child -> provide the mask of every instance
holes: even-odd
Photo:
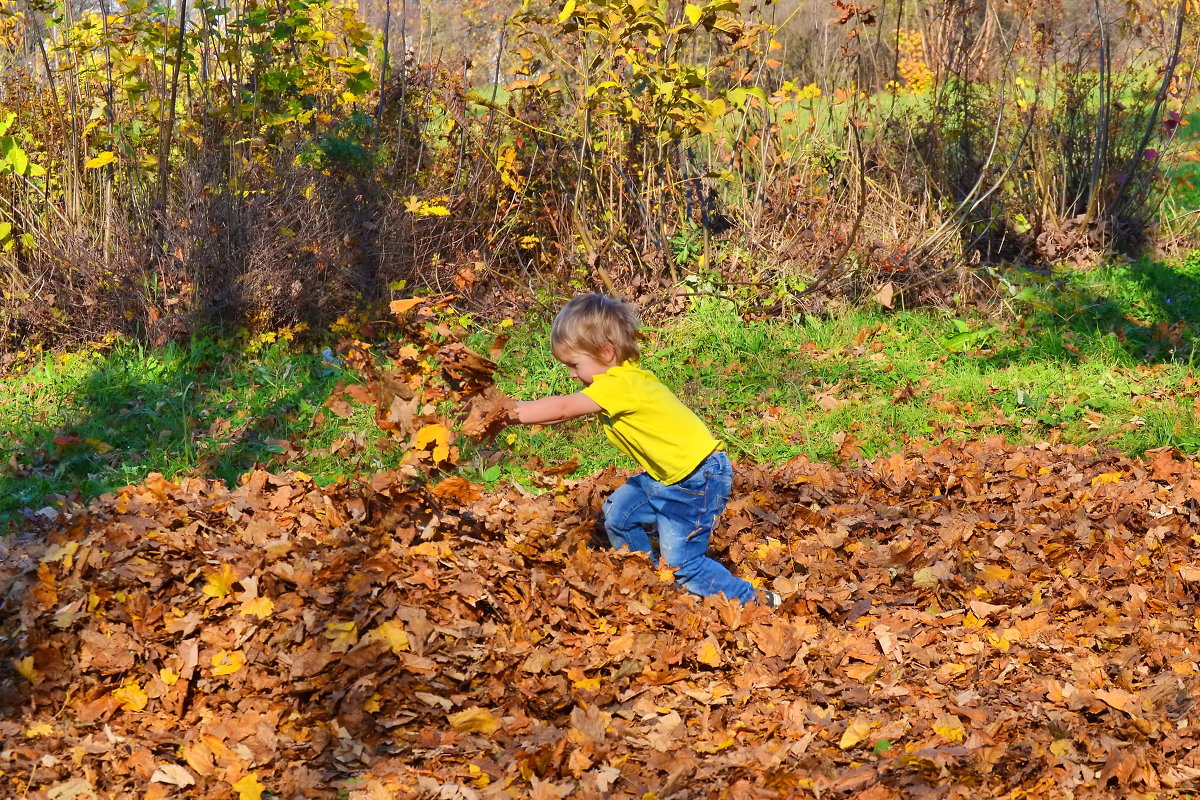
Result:
[[[676,579],[684,588],[703,596],[719,593],[744,603],[758,600],[776,608],[781,601],[774,592],[763,592],[760,599],[750,583],[731,574],[727,568],[706,555],[712,529],[727,502],[733,478],[729,459],[702,421],[651,373],[638,366],[640,353],[636,337],[638,320],[631,306],[600,294],[586,294],[574,298],[556,315],[551,332],[551,352],[584,387],[580,392],[517,403],[511,418],[521,424],[552,424],[594,413],[600,414],[608,440],[646,469],[617,489],[603,505],[605,531],[613,547],[654,553],[645,526],[656,525],[661,553],[668,566],[676,568]]]

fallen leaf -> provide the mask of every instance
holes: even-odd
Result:
[[[230,565],[224,563],[220,570],[209,572],[207,576],[207,581],[201,590],[204,594],[214,598],[224,597],[231,593],[233,585],[237,580]]]
[[[395,620],[389,620],[378,626],[372,633],[378,640],[384,641],[392,652],[397,655],[410,649],[409,636],[402,623]]]
[[[481,733],[487,735],[494,733],[502,727],[502,721],[488,710],[475,706],[454,714],[450,714],[447,718],[452,729],[461,732]]]
[[[257,774],[252,772],[245,775],[232,784],[232,788],[238,793],[238,800],[261,800],[264,791],[266,787],[259,780]]]
[[[193,775],[183,766],[171,763],[161,763],[150,777],[150,783],[162,783],[177,786],[182,788],[194,785],[196,781]]]
[[[113,692],[113,698],[119,703],[121,708],[128,711],[140,712],[145,709],[149,699],[145,691],[143,691],[136,679],[128,679],[122,686]]]
[[[838,743],[838,747],[844,750],[852,747],[867,739],[874,727],[874,723],[869,719],[862,717],[858,717],[848,725]]]
[[[222,676],[236,673],[243,668],[246,662],[245,655],[239,650],[230,651],[224,650],[218,650],[212,657],[211,671],[214,676]]]
[[[719,667],[722,662],[722,654],[718,643],[714,637],[708,636],[701,644],[697,652],[696,657],[699,662],[714,668]]]

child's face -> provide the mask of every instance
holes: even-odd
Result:
[[[572,351],[564,351],[559,359],[568,368],[570,376],[578,380],[585,386],[590,386],[596,376],[602,374],[612,367],[616,365],[615,353],[611,345],[606,345],[598,356]]]

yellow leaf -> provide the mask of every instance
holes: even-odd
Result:
[[[345,653],[358,642],[359,637],[356,622],[331,623],[326,627],[325,636],[331,640],[330,651],[337,653]]]
[[[657,570],[657,576],[660,582],[667,583],[673,583],[675,579],[675,575],[674,570],[666,568]]]
[[[392,652],[396,654],[409,650],[410,646],[409,638],[406,630],[401,623],[394,620],[390,620],[378,626],[372,633],[374,637],[387,643]]]
[[[478,788],[483,788],[489,785],[491,781],[490,776],[486,773],[476,764],[468,764],[468,773],[473,777],[472,784]]]
[[[90,159],[85,164],[85,169],[92,169],[99,168],[111,163],[116,160],[116,154],[110,151],[105,151]]]
[[[162,668],[159,672],[159,678],[168,686],[172,686],[179,680],[180,676],[174,671],[168,668]]]
[[[71,564],[71,560],[78,550],[80,545],[79,541],[71,541],[61,545],[53,545],[40,560],[44,563],[51,563],[63,561],[69,569]]]
[[[409,549],[409,554],[432,558],[451,558],[451,548],[446,542],[430,541],[411,546]]]
[[[917,588],[924,589],[932,588],[939,583],[939,579],[931,568],[927,567],[923,567],[915,572],[913,576],[913,583]]]
[[[239,615],[244,616],[254,615],[260,619],[265,619],[273,613],[275,606],[274,602],[269,598],[261,597],[243,602],[239,610]]]
[[[696,25],[699,21],[702,15],[702,9],[691,3],[686,3],[684,7],[684,13],[691,25]]]
[[[19,674],[23,676],[26,680],[35,685],[40,682],[40,675],[35,669],[33,656],[28,656],[24,658],[12,660],[13,665]]]
[[[1060,758],[1065,757],[1072,753],[1074,749],[1070,740],[1066,739],[1058,739],[1050,744],[1050,750],[1052,754]]]
[[[839,748],[844,750],[854,746],[867,738],[873,728],[873,723],[867,719],[860,717],[850,723],[847,727],[838,743]]]
[[[983,581],[1005,581],[1010,579],[1012,574],[1011,569],[1002,566],[997,564],[987,564],[984,568],[977,573],[979,578]]]
[[[989,633],[987,636],[989,643],[1003,652],[1008,652],[1012,642],[1004,636]]]
[[[114,449],[113,446],[101,440],[93,438],[88,438],[84,441],[98,453],[103,454],[110,452]]]
[[[51,734],[55,731],[50,724],[44,722],[33,725],[24,731],[25,738],[34,738]]]
[[[718,742],[704,743],[698,744],[696,747],[697,752],[709,754],[714,753],[732,746],[735,742],[734,737],[729,737]]]
[[[717,641],[711,636],[701,643],[696,656],[697,660],[704,664],[715,668],[720,666],[722,662],[722,656]]]
[[[119,702],[122,709],[136,712],[141,711],[146,707],[149,698],[139,685],[136,679],[128,679],[123,686],[113,692],[113,698]]]
[[[1115,484],[1121,481],[1122,475],[1120,472],[1101,473],[1092,479],[1091,484],[1094,488],[1094,486],[1106,484]]]
[[[212,656],[212,674],[215,676],[221,676],[235,673],[244,667],[246,661],[244,653],[239,650],[231,651],[223,650],[219,650]]]
[[[431,424],[425,426],[417,432],[414,442],[414,447],[419,450],[428,448],[432,443],[432,455],[434,463],[441,463],[449,458],[449,448],[450,432],[443,425]]]
[[[232,586],[237,580],[234,576],[232,568],[229,564],[224,564],[220,571],[210,572],[205,586],[201,589],[202,593],[214,598],[226,597],[232,590]]]
[[[363,702],[362,709],[368,713],[378,713],[381,709],[381,694],[376,693]]]
[[[502,726],[501,720],[489,711],[479,707],[472,707],[454,714],[450,714],[447,718],[453,730],[460,732],[476,732],[488,735],[492,734]]]
[[[933,726],[934,732],[948,741],[962,742],[964,738],[965,732],[958,717],[951,715],[943,715],[936,720]]]
[[[598,678],[591,677],[574,681],[573,686],[579,689],[589,691],[598,691],[600,687],[600,682]]]
[[[236,782],[232,784],[232,788],[237,791],[239,800],[261,800],[265,787],[259,780],[256,773],[248,773]]]

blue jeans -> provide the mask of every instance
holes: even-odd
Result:
[[[675,568],[676,581],[689,591],[702,596],[723,593],[726,597],[747,603],[755,601],[755,590],[750,583],[731,574],[727,568],[706,555],[713,527],[728,499],[732,484],[732,467],[724,451],[716,451],[705,459],[689,476],[674,484],[664,484],[643,473],[634,476],[611,495],[603,505],[604,524],[610,544],[616,549],[626,546],[631,550],[655,554],[646,527],[656,525],[662,557],[668,566]]]

